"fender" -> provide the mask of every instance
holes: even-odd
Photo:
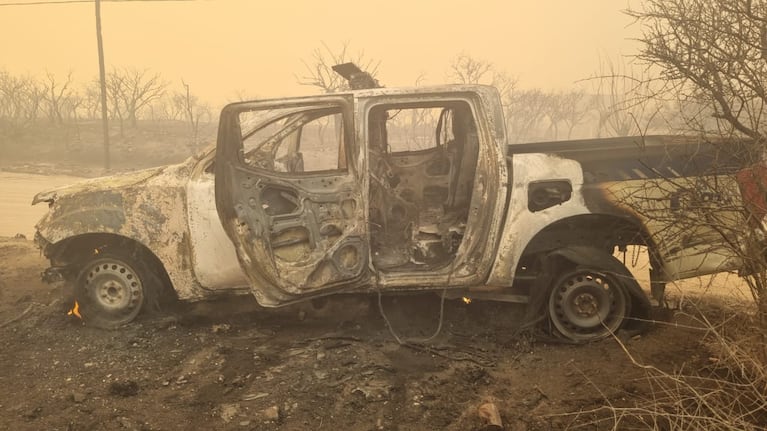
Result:
[[[64,241],[88,234],[113,234],[138,242],[154,254],[162,263],[180,298],[185,299],[200,298],[207,294],[197,281],[193,269],[186,216],[186,208],[184,184],[189,175],[189,166],[183,164],[169,167],[162,170],[154,170],[87,181],[70,187],[47,193],[44,197],[35,197],[36,201],[47,201],[51,209],[37,225],[37,236],[44,246],[46,255],[55,254],[57,245]]]

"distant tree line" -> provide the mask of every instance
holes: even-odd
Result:
[[[668,133],[679,120],[681,105],[651,97],[655,90],[646,73],[622,62],[602,61],[594,75],[574,84],[570,90],[550,91],[538,88],[523,88],[516,78],[487,61],[462,53],[452,59],[446,70],[446,80],[451,83],[492,85],[498,89],[504,110],[507,129],[511,143],[593,137],[626,136],[650,133]],[[380,62],[370,58],[362,51],[353,53],[346,42],[334,49],[324,43],[314,50],[310,58],[304,62],[304,72],[296,76],[297,82],[325,93],[332,93],[349,90],[345,80],[333,72],[332,65],[353,61],[376,78],[379,72]],[[421,85],[426,78],[422,75],[415,80],[415,86]],[[414,126],[420,119],[412,118]]]
[[[52,126],[77,126],[80,122],[99,119],[101,115],[99,83],[96,79],[84,84],[74,83],[71,72],[58,76],[48,71],[40,78],[27,75],[14,75],[0,68],[0,136],[11,137],[23,134],[26,130],[45,124]],[[209,122],[213,118],[210,106],[202,101],[193,93],[189,84],[182,80],[180,84],[173,86],[160,75],[147,69],[113,67],[106,77],[109,119],[119,127],[119,132],[122,136],[127,128],[138,128],[139,120],[182,121],[188,125],[190,139],[195,145],[198,138],[200,122]]]
[[[643,135],[649,133],[669,133],[679,121],[678,113],[682,106],[655,98],[655,82],[648,78],[648,72],[621,61],[602,60],[593,75],[573,84],[573,89],[553,91],[537,88],[523,88],[517,79],[489,62],[463,54],[454,58],[449,67],[448,81],[460,83],[493,85],[499,90],[504,111],[509,138],[512,143],[580,138]]]
[[[494,85],[499,91],[505,113],[507,129],[511,143],[591,137],[624,136],[671,130],[684,111],[698,108],[683,108],[671,101],[661,102],[660,98],[647,96],[654,91],[644,73],[640,73],[623,63],[603,62],[593,76],[577,83],[569,90],[549,91],[538,88],[523,88],[516,78],[487,61],[463,53],[454,57],[446,69],[446,81],[453,83]],[[43,77],[14,75],[0,68],[0,138],[16,136],[31,128],[44,124],[55,126],[77,125],[81,122],[100,119],[100,94],[97,79],[81,85],[73,81],[72,72],[59,76],[47,71]],[[139,120],[170,121],[184,122],[188,127],[190,143],[196,144],[199,138],[200,124],[212,121],[216,118],[211,106],[195,95],[190,84],[185,81],[172,85],[159,74],[150,70],[125,67],[113,67],[106,76],[108,111],[112,126],[118,129],[121,136],[130,128],[139,128]],[[348,90],[345,80],[332,71],[333,64],[353,61],[376,77],[381,63],[366,56],[363,52],[353,54],[346,43],[334,50],[326,44],[314,51],[309,59],[303,62],[305,70],[295,77],[298,83],[329,93]],[[415,79],[415,86],[423,83],[424,75]]]

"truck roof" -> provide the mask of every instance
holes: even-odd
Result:
[[[489,94],[497,94],[496,88],[488,85],[474,84],[444,84],[444,85],[413,87],[385,87],[366,89],[352,90],[334,93],[307,94],[302,96],[278,97],[236,102],[229,105],[236,105],[257,102],[261,102],[278,101],[283,100],[288,101],[299,100],[309,98],[331,98],[340,96],[352,96],[355,98],[365,98],[389,95],[405,95],[409,94],[416,95],[422,94],[424,95],[442,93],[451,93],[470,92],[488,95]]]

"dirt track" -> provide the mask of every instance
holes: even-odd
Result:
[[[31,239],[34,233],[34,225],[48,210],[47,205],[43,203],[33,207],[31,204],[33,196],[39,192],[48,190],[75,182],[81,178],[66,176],[47,176],[24,173],[17,173],[0,171],[0,214],[0,236],[13,236],[20,233]]]
[[[582,424],[593,419],[589,414],[576,418],[559,414],[595,408],[609,403],[630,404],[651,393],[642,375],[612,339],[586,346],[548,344],[516,332],[521,306],[491,303],[447,301],[443,329],[431,342],[398,345],[379,314],[375,297],[349,297],[333,299],[317,311],[310,305],[273,311],[260,310],[249,298],[182,306],[115,331],[104,331],[84,326],[75,318],[66,315],[57,290],[41,283],[38,276],[45,264],[30,241],[0,239],[0,386],[8,390],[0,392],[0,429],[105,430],[225,429],[268,430],[483,429],[476,409],[487,400],[497,405],[508,430],[565,429],[572,421]],[[694,367],[708,356],[699,344],[700,332],[660,323],[643,336],[628,341],[627,347],[641,361],[667,369]],[[422,338],[431,335],[439,322],[439,297],[430,295],[383,299],[384,310],[401,337]]]

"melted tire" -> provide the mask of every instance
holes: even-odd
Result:
[[[586,246],[570,246],[551,251],[542,260],[542,269],[528,306],[527,321],[531,321],[538,316],[546,316],[549,323],[550,333],[560,340],[575,343],[584,343],[605,338],[618,331],[633,335],[640,334],[650,328],[650,312],[651,306],[647,296],[629,270],[614,256],[598,248]],[[626,302],[625,314],[620,324],[607,325],[610,330],[601,331],[573,331],[566,328],[563,332],[558,326],[556,316],[552,313],[551,304],[555,289],[568,277],[580,273],[589,273],[606,277],[616,293],[622,292]]]
[[[110,251],[94,255],[82,265],[82,269],[77,279],[75,289],[75,299],[80,305],[80,313],[84,322],[88,325],[104,329],[113,329],[132,322],[145,307],[147,300],[147,283],[150,279],[150,273],[141,261],[115,252]]]
[[[578,268],[578,269],[564,273],[552,287],[548,302],[548,313],[553,325],[561,336],[575,342],[588,342],[598,340],[609,336],[617,332],[622,326],[626,317],[630,314],[631,302],[630,296],[622,284],[617,278],[603,272],[591,269]]]

